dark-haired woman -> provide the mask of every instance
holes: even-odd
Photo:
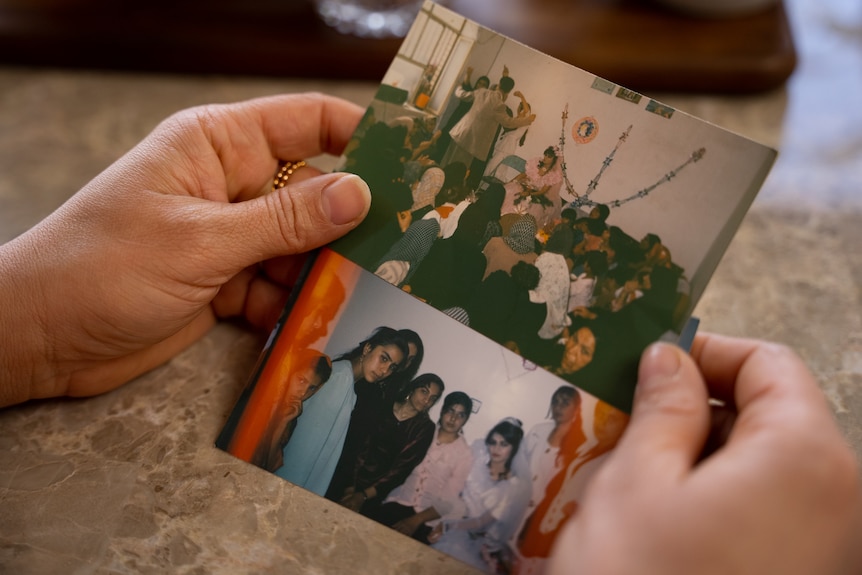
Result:
[[[344,506],[367,515],[373,514],[391,490],[403,483],[412,471],[423,459],[433,439],[435,428],[427,413],[445,391],[443,381],[435,374],[422,374],[413,380],[405,389],[405,396],[395,400],[388,411],[383,413],[374,432],[368,436],[360,452],[346,487],[337,500]]]
[[[361,379],[354,384],[356,400],[351,416],[343,448],[331,482],[325,496],[330,499],[338,501],[346,488],[350,485],[358,457],[370,434],[374,432],[380,420],[391,407],[393,402],[410,383],[417,374],[424,356],[424,345],[420,336],[414,330],[402,329],[397,332],[407,344],[408,353],[396,373],[382,381],[372,382]]]
[[[391,376],[408,354],[408,347],[404,338],[398,331],[388,327],[380,327],[369,337],[352,350],[336,358],[332,366],[332,375],[324,386],[304,404],[304,417],[300,418],[283,453],[283,466],[278,470],[277,475],[320,495],[324,495],[330,483],[344,445],[351,414],[356,401],[354,383],[363,379],[371,383],[379,382]]]
[[[519,449],[523,436],[521,422],[513,418],[506,418],[494,426],[483,440],[479,440],[473,443],[474,462],[457,505],[434,529],[429,538],[435,548],[488,573],[496,573],[495,557],[503,551],[521,519],[530,495],[529,471],[525,459]]]
[[[421,463],[412,471],[403,484],[393,489],[372,518],[428,545],[428,536],[442,515],[448,512],[458,499],[472,465],[472,452],[463,435],[463,428],[472,413],[473,405],[472,399],[463,391],[456,391],[447,395],[444,399],[434,439]]]

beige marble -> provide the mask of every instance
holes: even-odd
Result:
[[[225,323],[171,362],[112,393],[92,399],[46,401],[0,410],[0,573],[265,573],[466,573],[468,568],[245,464],[212,447],[214,439],[238,395],[262,344],[262,338]],[[799,67],[785,88],[771,93],[734,97],[650,94],[681,109],[781,149],[780,158],[696,309],[705,330],[778,340],[796,348],[818,376],[846,438],[862,457],[862,318],[860,296],[862,274],[862,120],[862,5],[853,0],[795,0],[789,4],[800,55]],[[12,69],[0,69],[0,242],[10,239],[37,222],[173,111],[199,103],[234,100],[286,91],[322,90],[366,105],[376,86],[315,81],[140,75]]]

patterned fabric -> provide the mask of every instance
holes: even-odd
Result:
[[[415,211],[427,206],[433,205],[435,197],[442,188],[445,180],[445,173],[440,167],[429,167],[422,175],[412,192],[413,200],[411,211]]]
[[[569,286],[569,270],[564,256],[551,252],[543,252],[536,260],[535,264],[541,273],[539,284],[530,295],[530,299],[535,303],[547,303],[547,313],[545,321],[537,334],[543,339],[551,339],[560,335],[571,320],[567,314],[568,308]]]
[[[515,252],[522,255],[534,251],[535,245],[535,236],[537,232],[537,226],[534,216],[527,214],[518,219],[511,227],[508,235],[504,237],[505,243]]]
[[[470,325],[470,320],[468,312],[462,307],[455,307],[451,307],[444,310],[442,312],[459,322],[469,327]]]
[[[418,513],[433,506],[441,517],[449,512],[466,482],[467,476],[472,466],[473,458],[472,451],[461,434],[454,442],[444,444],[438,442],[439,427],[424,459],[413,471],[403,484],[390,492],[386,502],[395,502],[411,507]],[[429,522],[429,526],[436,524],[438,520]]]
[[[381,259],[376,269],[388,261],[401,261],[409,263],[409,267],[405,275],[397,285],[409,281],[413,274],[430,250],[440,231],[439,222],[435,219],[424,219],[413,222],[403,235],[389,250]]]

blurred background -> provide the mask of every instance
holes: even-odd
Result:
[[[160,0],[138,1],[94,0],[1,0],[0,5],[0,61],[7,64],[185,73],[229,74],[379,80],[401,43],[398,38],[363,38],[339,32],[323,23],[314,9],[319,4],[400,4],[391,0],[242,0]],[[701,0],[444,0],[441,4],[509,37],[631,89],[736,92],[770,89],[783,83],[795,67],[795,48],[784,4],[774,0],[728,0],[720,2]]]

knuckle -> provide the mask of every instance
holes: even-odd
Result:
[[[278,193],[273,193],[266,196],[266,204],[270,213],[270,220],[275,222],[279,234],[288,253],[295,253],[303,250],[307,243],[307,237],[305,231],[308,227],[308,214],[301,207],[301,202],[296,201],[285,189]]]

